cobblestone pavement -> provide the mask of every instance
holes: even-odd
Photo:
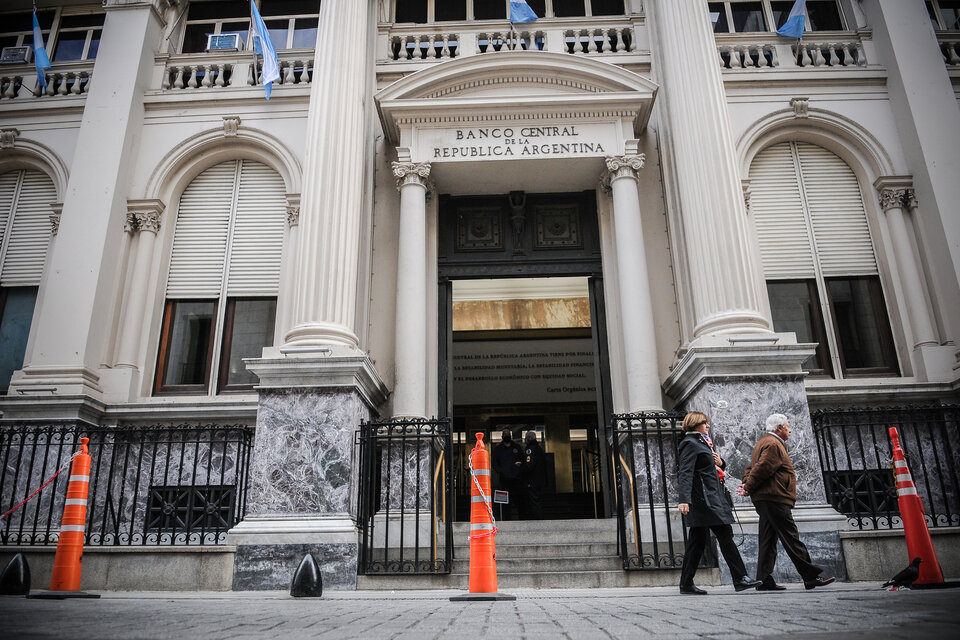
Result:
[[[708,597],[680,596],[674,588],[567,590],[517,589],[517,601],[451,603],[448,596],[463,593],[450,591],[380,592],[327,592],[321,599],[294,599],[281,592],[175,593],[103,593],[100,600],[43,600],[8,597],[0,599],[0,638],[135,639],[191,639],[306,638],[378,640],[392,638],[427,640],[436,638],[557,639],[721,638],[766,637],[866,639],[885,638],[960,638],[960,589],[885,592],[875,583],[854,583],[807,591],[800,585],[792,585],[783,593],[734,592],[732,587],[712,587]]]

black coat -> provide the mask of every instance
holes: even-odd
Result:
[[[686,503],[690,505],[689,513],[684,517],[687,527],[706,527],[734,523],[730,498],[719,479],[711,449],[699,432],[688,432],[678,445],[679,487],[679,503]]]
[[[516,464],[522,460],[521,448],[516,443],[511,441],[509,444],[502,443],[493,448],[493,467],[502,486],[506,486],[512,484],[519,477],[521,470],[521,466]]]
[[[521,473],[521,478],[529,485],[537,489],[543,489],[547,484],[547,474],[545,454],[537,441],[530,443],[525,443],[523,462]]]

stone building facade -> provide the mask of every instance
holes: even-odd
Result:
[[[459,431],[504,424],[534,426],[556,449],[557,485],[582,483],[573,441],[596,442],[596,428],[614,413],[694,408],[716,415],[718,438],[729,455],[754,441],[764,417],[775,410],[791,416],[808,528],[829,534],[843,524],[823,496],[809,414],[819,408],[956,401],[960,382],[960,29],[958,4],[951,1],[809,0],[806,33],[800,42],[775,35],[791,1],[534,0],[537,22],[510,26],[507,2],[416,0],[263,0],[259,4],[279,54],[281,76],[267,102],[247,35],[248,4],[239,0],[107,0],[101,5],[39,1],[38,10],[53,65],[42,88],[30,62],[0,65],[0,328],[3,423],[78,419],[97,426],[171,422],[242,422],[256,426],[246,517],[231,533],[238,587],[272,586],[272,572],[311,547],[337,559],[339,584],[355,584],[357,538],[355,433],[361,421],[377,417],[451,417]],[[3,47],[30,45],[29,1],[11,0],[0,17]],[[468,380],[454,364],[493,355],[518,359],[522,377],[480,364]],[[536,340],[558,340],[547,359],[520,353]]]

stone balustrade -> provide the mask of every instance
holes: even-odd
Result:
[[[69,67],[59,64],[47,70],[45,77],[47,85],[44,89],[37,81],[37,76],[33,65],[5,69],[3,75],[0,75],[0,100],[20,99],[34,97],[83,96],[89,91],[94,61],[72,63]]]
[[[160,88],[164,91],[183,91],[224,88],[229,87],[248,87],[258,84],[259,66],[255,70],[250,52],[242,52],[224,56],[220,54],[215,55],[204,54],[177,56],[164,61]],[[292,85],[309,84],[312,78],[314,61],[314,52],[310,49],[299,56],[279,56],[280,78],[274,84],[274,89],[279,85]]]
[[[719,63],[724,71],[741,70],[813,68],[867,67],[867,58],[861,33],[837,33],[835,38],[809,37],[799,42],[788,42],[783,38],[776,35],[736,34],[715,36]]]
[[[938,32],[938,40],[945,64],[949,67],[955,68],[960,67],[960,35],[956,32]]]
[[[570,21],[550,21],[540,20],[529,28],[505,25],[491,25],[454,23],[449,25],[449,31],[431,31],[423,25],[403,26],[381,24],[378,36],[378,57],[381,62],[404,62],[453,58],[515,50],[543,50],[580,55],[617,55],[634,53],[636,49],[636,38],[633,24],[622,19],[593,18],[594,26],[570,27]]]

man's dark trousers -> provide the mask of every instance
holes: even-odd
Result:
[[[812,563],[808,550],[799,537],[799,533],[792,515],[791,507],[787,504],[770,501],[758,501],[753,503],[759,516],[758,539],[757,580],[769,580],[775,566],[777,554],[777,541],[779,540],[804,581],[812,581],[823,572],[823,568]]]
[[[722,554],[730,570],[732,578],[736,581],[748,574],[733,538],[732,525],[724,524],[707,527],[690,527],[688,532],[680,581],[680,586],[688,586],[693,584],[693,577],[696,572],[706,546],[709,532],[712,531],[716,537]]]

